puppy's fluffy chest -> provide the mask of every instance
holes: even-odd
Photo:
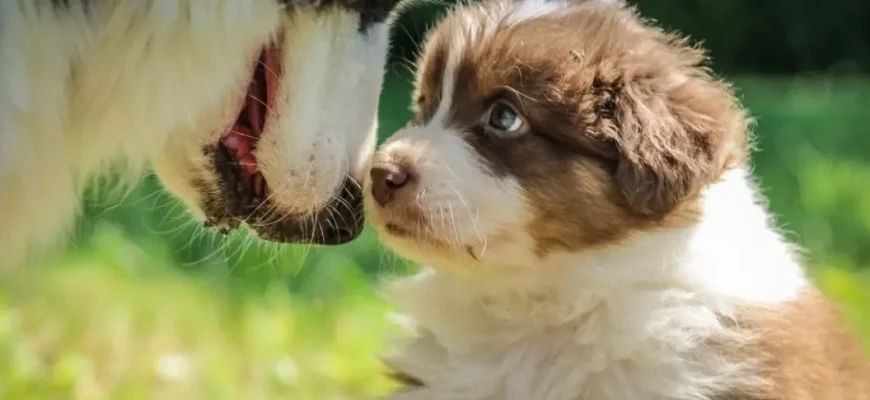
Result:
[[[503,399],[507,398],[552,400],[660,398],[705,398],[696,394],[706,392],[710,380],[736,376],[739,368],[714,352],[712,347],[704,349],[704,342],[723,332],[712,332],[715,316],[703,305],[677,299],[681,295],[653,291],[608,302],[599,298],[585,304],[539,304],[542,315],[553,312],[553,308],[563,308],[565,320],[561,326],[551,319],[549,326],[522,325],[497,319],[483,304],[467,304],[465,309],[451,309],[456,317],[433,322],[433,326],[408,346],[402,355],[388,361],[393,367],[423,382],[424,387],[398,395],[394,399]],[[571,311],[572,306],[591,309]],[[556,318],[557,313],[546,316],[542,319]],[[435,326],[439,321],[446,325]]]
[[[578,255],[552,255],[527,269],[475,271],[476,266],[443,265],[386,284],[383,290],[395,306],[418,323],[418,335],[399,348],[398,354],[386,359],[388,366],[418,382],[391,396],[389,400],[475,399],[597,400],[618,399],[863,399],[870,395],[870,365],[842,316],[807,280],[789,245],[770,224],[745,171],[735,170],[705,192],[700,222],[689,227],[664,230],[638,236],[623,243]]]
[[[726,327],[725,307],[686,287],[661,281],[636,284],[613,293],[597,292],[588,287],[566,284],[531,293],[514,292],[491,295],[469,292],[466,285],[453,282],[441,272],[426,271],[415,277],[392,283],[388,290],[395,304],[418,321],[421,335],[404,348],[401,355],[387,362],[396,369],[423,382],[424,387],[397,395],[394,399],[530,399],[553,400],[608,399],[706,399],[710,395],[748,378],[751,364],[743,365],[715,344],[735,349],[749,341],[751,333]]]
[[[762,208],[754,203],[751,186],[739,170],[707,192],[702,222],[692,227],[652,233],[585,255],[554,255],[525,271],[509,271],[477,281],[470,273],[452,268],[426,269],[414,276],[389,283],[384,289],[395,305],[419,322],[422,334],[387,363],[394,368],[421,381],[423,386],[394,395],[393,399],[506,399],[576,400],[595,399],[712,399],[724,393],[760,391],[772,384],[758,372],[763,358],[748,357],[745,349],[757,347],[763,330],[743,325],[745,310],[777,310],[785,304],[797,302],[808,290],[801,267],[792,258],[789,248],[767,224]]]

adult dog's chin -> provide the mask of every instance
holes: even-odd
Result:
[[[237,118],[214,145],[205,148],[206,158],[212,165],[206,168],[214,178],[210,184],[195,184],[199,199],[197,206],[205,218],[205,225],[225,233],[244,226],[253,231],[262,239],[274,242],[331,245],[347,243],[357,238],[363,229],[364,223],[362,195],[359,184],[349,176],[342,182],[338,182],[327,202],[315,208],[301,203],[299,212],[288,211],[288,207],[278,204],[262,171],[256,153],[264,128],[271,118],[282,73],[281,69],[280,50],[273,45],[263,51],[256,64],[248,89]]]
[[[313,10],[303,7],[293,12],[279,30],[256,48],[227,49],[227,63],[213,66],[217,70],[224,70],[220,80],[205,75],[201,84],[205,90],[218,86],[215,102],[179,105],[179,110],[191,116],[192,124],[180,126],[153,163],[158,176],[168,190],[182,201],[205,224],[221,231],[248,228],[264,239],[271,242],[335,245],[350,242],[359,236],[364,227],[363,196],[359,186],[365,162],[375,149],[379,93],[384,75],[389,33],[386,22],[370,23],[361,31],[359,12],[345,9]]]

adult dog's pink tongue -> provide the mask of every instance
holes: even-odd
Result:
[[[256,159],[252,153],[253,150],[254,136],[249,127],[241,125],[236,125],[234,130],[222,138],[223,143],[229,148],[233,150],[241,169],[247,174],[253,174],[257,172],[257,163]]]

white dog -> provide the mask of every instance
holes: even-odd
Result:
[[[408,385],[391,400],[870,400],[870,366],[861,346],[838,312],[808,281],[792,247],[777,231],[758,195],[749,170],[749,121],[729,87],[708,73],[704,52],[648,23],[620,3],[560,0],[490,0],[480,5],[457,8],[431,33],[418,66],[415,122],[392,137],[375,156],[367,185],[367,206],[383,240],[400,254],[432,266],[415,276],[392,283],[386,289],[396,306],[419,322],[420,336],[389,361]]]
[[[361,194],[357,182],[375,143],[376,112],[387,52],[388,16],[398,0],[324,0],[301,4],[288,0],[3,0],[0,7],[0,266],[19,265],[43,245],[59,243],[75,218],[83,188],[88,179],[119,157],[134,172],[153,164],[164,185],[209,225],[228,230],[243,224],[270,241],[336,244],[353,240],[361,230]]]

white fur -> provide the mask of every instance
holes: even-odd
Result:
[[[503,261],[514,260],[524,264],[524,254],[517,254],[519,248],[507,241],[493,241],[489,239],[523,224],[525,215],[516,211],[524,208],[522,191],[519,184],[509,179],[502,180],[492,179],[482,164],[477,154],[462,137],[462,132],[445,129],[441,122],[447,116],[440,116],[440,111],[428,124],[405,129],[396,133],[381,148],[374,157],[374,164],[397,153],[412,158],[421,189],[416,195],[416,201],[429,221],[428,228],[432,235],[458,247],[469,246],[480,259],[485,259],[487,264],[499,264]],[[381,236],[385,243],[409,258],[429,264],[449,265],[478,262],[464,252],[433,252],[426,246],[390,236]],[[380,216],[376,212],[370,217],[377,224]]]
[[[722,323],[742,307],[767,307],[794,300],[809,285],[792,246],[779,235],[758,195],[750,174],[744,167],[732,170],[703,193],[701,220],[689,228],[669,228],[633,236],[625,241],[602,248],[538,255],[531,234],[522,230],[534,216],[521,187],[512,178],[494,178],[462,137],[468,133],[450,128],[446,121],[459,55],[475,39],[469,34],[457,34],[451,47],[442,87],[443,99],[429,123],[400,130],[376,154],[374,162],[410,156],[418,182],[415,201],[429,218],[429,233],[447,244],[437,248],[381,230],[381,239],[400,255],[431,265],[416,275],[387,283],[384,292],[401,313],[415,319],[420,333],[386,361],[393,367],[423,381],[424,386],[392,394],[390,400],[533,400],[713,399],[715,392],[735,385],[756,383],[752,360],[734,361],[704,345],[710,340],[733,340],[735,345],[753,338],[749,333]],[[535,10],[536,1],[520,2],[515,15],[535,16],[558,8]],[[375,208],[371,219],[377,225],[389,222]]]
[[[535,260],[526,255],[527,268],[493,272],[490,266],[467,265],[462,273],[459,265],[427,269],[416,276],[389,283],[385,292],[398,309],[417,320],[422,334],[388,362],[395,367],[423,380],[427,387],[391,396],[393,400],[428,399],[538,399],[542,400],[619,399],[710,399],[713,390],[751,381],[751,364],[738,365],[702,347],[703,340],[720,337],[742,340],[745,333],[725,327],[717,316],[729,316],[740,306],[763,307],[793,300],[808,284],[790,248],[769,223],[764,207],[756,202],[754,186],[741,169],[706,191],[703,218],[695,227],[651,233],[610,248],[579,254],[551,254]]]
[[[216,179],[206,166],[212,161],[203,155],[202,146],[215,143],[234,118],[244,96],[257,52],[282,29],[287,33],[284,48],[285,79],[281,82],[277,103],[278,117],[269,120],[257,152],[260,167],[273,192],[272,202],[289,212],[312,213],[329,200],[348,174],[359,179],[363,162],[373,149],[376,129],[376,107],[387,51],[387,25],[373,26],[366,37],[357,32],[357,15],[337,9],[317,14],[303,10],[291,17],[272,0],[151,1],[93,1],[87,17],[78,2],[70,2],[71,8],[55,12],[46,1],[0,1],[0,220],[0,266],[19,265],[32,252],[59,241],[76,216],[82,190],[88,180],[116,158],[123,158],[137,172],[152,161],[163,183],[199,216],[200,195],[190,183],[194,178],[208,182]]]
[[[483,40],[495,33],[497,29],[503,29],[541,16],[556,15],[563,11],[570,10],[571,0],[523,0],[521,1],[501,1],[482,4],[468,3],[465,7],[474,8],[474,12],[459,13],[454,16],[461,18],[463,31],[455,34],[452,38],[451,50],[455,50],[453,54],[457,54],[467,47]],[[597,2],[588,0],[591,6]],[[458,58],[453,60],[458,63]]]

